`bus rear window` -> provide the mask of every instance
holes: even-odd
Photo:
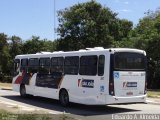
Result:
[[[114,69],[119,70],[144,70],[145,68],[145,56],[142,54],[138,53],[122,52],[117,52],[116,54],[115,52],[114,59]]]

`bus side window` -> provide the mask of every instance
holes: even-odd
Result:
[[[63,69],[64,65],[64,58],[62,57],[53,57],[51,60],[51,73],[54,74],[61,74],[62,76],[63,71],[64,67]]]
[[[29,59],[24,58],[26,59],[21,59],[21,66],[20,71],[23,72],[23,71],[27,72],[28,60]]]
[[[20,70],[20,60],[19,59],[15,59],[14,62],[14,76],[18,75]]]
[[[40,58],[39,63],[39,73],[42,74],[49,74],[50,72],[50,58]]]
[[[64,70],[65,75],[66,74],[73,75],[77,75],[79,70],[79,56],[69,56],[65,57],[65,61],[64,65],[65,63]]]
[[[103,76],[104,74],[104,70],[105,60],[105,56],[104,55],[100,55],[99,57],[98,64],[98,76]]]
[[[28,64],[28,72],[31,73],[37,73],[38,72],[39,62],[38,58],[30,58]]]
[[[79,74],[82,75],[88,75],[95,76],[97,73],[97,56],[95,55],[91,55],[89,56],[81,56],[80,61],[80,67]]]

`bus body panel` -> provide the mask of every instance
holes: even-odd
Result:
[[[138,96],[144,95],[145,81],[145,72],[140,72],[142,71],[138,72],[132,71],[126,72],[118,71],[114,71],[114,84],[115,88],[119,88],[120,89],[115,89],[115,96],[120,97],[120,96],[123,97]]]
[[[77,75],[76,77],[71,75],[65,75],[63,81],[61,85],[61,88],[63,88],[67,89],[68,92],[70,97],[70,101],[72,102],[86,104],[105,104],[105,96],[101,94],[103,93],[104,94],[107,89],[107,88],[104,87],[102,88],[100,87],[105,85],[104,84],[106,81],[101,80],[102,77],[104,80],[104,77],[96,76],[87,76]],[[86,85],[87,84],[89,85]]]
[[[48,98],[57,99],[59,99],[58,90],[56,89],[44,87],[35,87],[35,91],[36,91],[34,95],[36,96],[40,96]]]
[[[25,85],[26,89],[26,93],[28,94],[35,95],[35,91],[36,93],[35,88],[35,84],[36,80],[35,82],[37,74],[36,72],[35,74],[32,74],[34,75],[30,78],[29,83],[28,85]]]

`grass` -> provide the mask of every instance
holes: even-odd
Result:
[[[36,116],[37,115],[31,114],[15,114],[2,110],[0,110],[0,120],[38,120]],[[48,119],[43,119],[46,120]]]
[[[29,114],[25,113],[27,114],[14,114],[10,112],[0,109],[0,120],[75,120],[74,118],[68,117],[68,116],[64,114],[60,115],[43,114],[27,113]]]
[[[12,89],[12,84],[10,83],[1,83],[0,81],[0,88],[8,89]]]
[[[156,98],[160,98],[160,89],[156,90],[148,90],[147,93],[148,98],[149,97]]]

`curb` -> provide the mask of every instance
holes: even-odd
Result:
[[[12,88],[0,88],[0,90],[12,90]]]
[[[149,104],[160,105],[160,102],[155,102],[151,100],[146,100],[146,103]]]

